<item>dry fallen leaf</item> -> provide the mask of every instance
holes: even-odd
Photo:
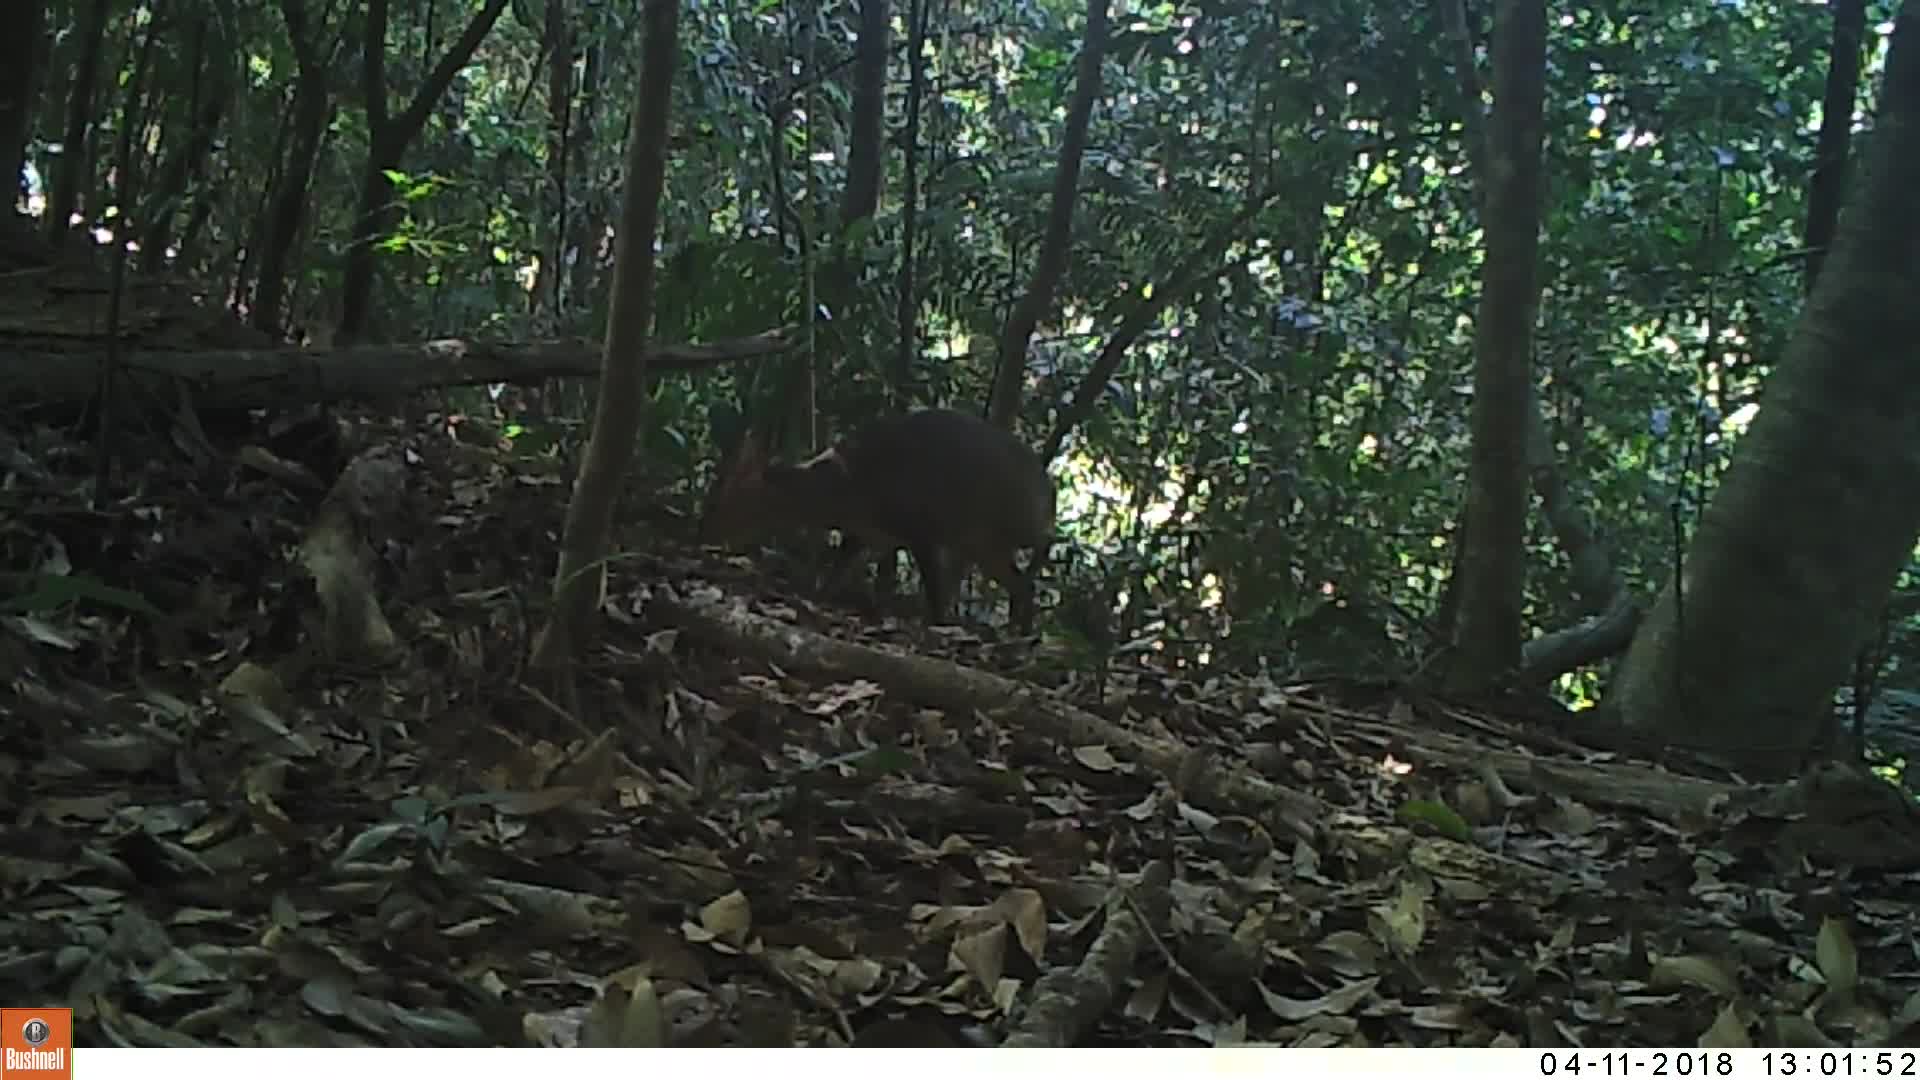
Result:
[[[1097,772],[1110,772],[1119,768],[1120,764],[1107,747],[1096,745],[1077,746],[1073,750],[1073,758],[1084,767]]]
[[[1854,993],[1858,982],[1858,957],[1845,920],[1828,915],[1823,921],[1816,939],[1816,961],[1832,995],[1841,998],[1848,998]]]
[[[587,1016],[580,1030],[580,1046],[594,1048],[651,1048],[667,1046],[666,1025],[657,993],[652,979],[641,976],[630,979],[630,985],[609,983]]]
[[[1376,904],[1368,910],[1368,920],[1377,938],[1398,956],[1409,957],[1418,951],[1426,932],[1426,897],[1423,890],[1410,881],[1402,879],[1392,904]]]
[[[1718,960],[1700,955],[1660,957],[1652,964],[1649,980],[1654,987],[1691,986],[1704,989],[1724,999],[1737,997],[1739,989],[1737,979]]]
[[[752,924],[751,903],[743,892],[736,889],[704,905],[699,914],[701,927],[709,934],[735,947],[744,945]]]
[[[1746,1048],[1752,1046],[1745,1024],[1741,1019],[1735,1003],[1729,1001],[1719,1010],[1713,1023],[1700,1037],[1698,1045],[1703,1048],[1725,1049]]]
[[[968,973],[981,988],[991,991],[998,986],[1004,967],[1008,931],[1005,923],[997,922],[978,932],[956,936],[949,953],[951,965]]]

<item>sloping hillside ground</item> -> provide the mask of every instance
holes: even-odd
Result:
[[[816,600],[746,560],[691,546],[684,519],[634,486],[621,509],[602,629],[569,695],[524,670],[549,586],[570,474],[554,460],[451,434],[444,416],[401,423],[367,414],[185,438],[180,425],[122,424],[120,498],[95,510],[82,494],[95,466],[91,438],[11,414],[0,423],[0,1000],[70,1003],[82,1045],[862,1044],[1731,1046],[1752,1043],[1911,1045],[1920,1035],[1920,846],[1903,800],[1830,768],[1786,788],[1758,788],[1581,750],[1561,733],[1374,685],[1289,686],[1218,673],[1194,679],[1135,656],[1098,680],[1065,648],[856,615]],[[390,499],[354,526],[393,646],[378,664],[337,654],[305,558],[333,470],[370,452],[390,469]]]

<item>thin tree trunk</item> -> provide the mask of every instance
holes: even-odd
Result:
[[[113,189],[110,197],[105,190],[106,179],[103,175],[99,206],[116,206],[119,216],[114,223],[115,245],[122,250],[129,237],[129,229],[139,225],[131,219],[141,199],[140,185],[146,156],[139,140],[134,136],[146,126],[141,102],[146,97],[156,39],[165,29],[156,4],[148,9],[151,16],[143,32],[131,76],[126,80],[125,95],[118,120],[120,134],[115,151],[114,166],[111,171]]]
[[[878,207],[886,161],[883,138],[886,76],[890,47],[889,5],[886,0],[861,0],[859,29],[851,75],[848,170],[840,207],[838,241],[826,249],[832,252],[830,264],[815,278],[814,308],[837,312],[849,310],[860,291],[866,268],[866,242],[855,243],[854,235],[861,223],[871,221]],[[814,354],[841,355],[848,351],[848,339],[856,337],[852,321],[839,321],[816,328]],[[811,413],[818,402],[809,401],[809,424],[815,423]]]
[[[1816,282],[1836,230],[1847,174],[1852,122],[1861,69],[1865,20],[1864,0],[1832,0],[1833,25],[1830,64],[1825,86],[1822,121],[1816,144],[1814,169],[1809,189],[1805,242],[1809,252],[1805,284],[1810,293]]]
[[[67,116],[61,153],[50,186],[46,225],[50,244],[57,249],[64,246],[91,158],[89,151],[91,126],[94,112],[94,98],[110,9],[110,0],[94,0],[76,34],[77,55],[73,79],[68,88]]]
[[[1457,689],[1484,688],[1511,674],[1519,664],[1523,626],[1524,544],[1528,505],[1527,420],[1531,387],[1532,322],[1539,295],[1537,267],[1541,185],[1546,29],[1545,0],[1499,0],[1493,34],[1494,109],[1489,123],[1481,190],[1481,221],[1486,244],[1476,342],[1470,474],[1463,528],[1474,540],[1460,549],[1458,615],[1448,681]]]
[[[388,109],[385,63],[388,0],[368,0],[361,72],[369,132],[368,155],[362,172],[359,203],[354,230],[347,252],[341,292],[341,315],[335,337],[336,345],[353,344],[365,334],[370,320],[373,283],[376,266],[376,246],[398,219],[388,172],[399,168],[409,145],[424,125],[434,107],[506,8],[507,0],[488,0],[422,83],[405,109],[394,115]]]
[[[890,33],[888,0],[861,0],[859,30],[851,76],[848,169],[840,207],[838,241],[827,248],[833,253],[826,271],[816,276],[814,306],[830,311],[847,311],[859,291],[866,266],[864,243],[856,244],[853,237],[859,224],[870,221],[877,210],[885,168],[884,121],[885,91]],[[845,353],[851,323],[817,327],[815,349],[833,354]]]
[[[146,227],[141,240],[143,268],[152,273],[163,267],[174,221],[202,184],[204,167],[232,95],[235,53],[223,30],[227,20],[218,17],[195,24],[195,68],[194,95],[189,108],[191,119],[188,137],[169,154],[146,201]]]
[[[919,168],[921,156],[920,127],[927,80],[925,55],[927,0],[910,0],[908,57],[909,77],[905,122],[901,254],[898,274],[896,319],[897,349],[891,380],[891,396],[897,404],[911,399],[913,378],[913,358],[918,355],[916,258],[920,192]]]
[[[1011,430],[1018,414],[1030,340],[1043,314],[1050,309],[1059,280],[1065,272],[1070,251],[1072,218],[1092,110],[1100,92],[1108,23],[1108,0],[1088,0],[1086,28],[1077,70],[1075,94],[1069,108],[1057,162],[1048,220],[1032,279],[1025,293],[1015,304],[1003,329],[988,414],[993,423]]]
[[[569,141],[569,150],[574,162],[571,171],[581,192],[580,205],[571,220],[567,249],[570,266],[570,282],[568,290],[568,310],[591,310],[597,288],[602,244],[606,231],[605,201],[588,179],[589,150],[595,142],[604,52],[602,44],[594,43],[586,46],[577,106]]]
[[[286,276],[304,222],[312,180],[333,106],[327,84],[331,65],[321,46],[319,28],[308,21],[304,0],[281,0],[280,8],[290,36],[297,67],[288,147],[271,199],[258,258],[260,267],[254,288],[250,321],[257,330],[279,337],[285,332],[282,322],[287,296]]]
[[[177,266],[193,270],[205,270],[198,266],[198,250],[199,242],[211,217],[214,204],[212,193],[217,185],[208,182],[195,185],[190,202],[190,207],[186,222],[179,232],[175,245],[176,252],[175,261]]]
[[[1069,400],[1061,406],[1039,452],[1043,462],[1050,462],[1058,455],[1070,433],[1093,414],[1102,393],[1119,369],[1130,349],[1168,306],[1182,301],[1198,283],[1218,273],[1217,265],[1225,250],[1237,239],[1242,237],[1248,224],[1266,206],[1265,198],[1244,208],[1214,234],[1208,243],[1195,250],[1153,284],[1150,294],[1135,296],[1098,356],[1076,386]]]
[[[1528,472],[1544,518],[1571,565],[1571,583],[1590,618],[1585,626],[1555,631],[1527,642],[1521,647],[1522,680],[1538,683],[1572,669],[1558,664],[1582,665],[1623,650],[1641,616],[1611,553],[1598,539],[1589,514],[1576,499],[1555,458],[1554,444],[1536,390],[1528,398]],[[1487,137],[1472,33],[1461,0],[1444,0],[1440,8],[1453,44],[1457,80],[1463,105],[1464,148],[1475,175],[1487,175]],[[1454,530],[1449,558],[1450,572],[1433,616],[1433,624],[1450,632],[1457,626],[1463,554],[1472,543],[1463,523]]]
[[[862,0],[860,29],[854,66],[847,183],[842,196],[842,230],[874,214],[878,205],[884,169],[883,134],[886,77],[889,52],[889,12],[887,0]]]
[[[7,179],[7,209],[10,214],[23,186],[23,172],[33,116],[36,64],[41,46],[46,4],[41,0],[18,0],[22,16],[0,42],[0,176]]]
[[[551,615],[535,644],[532,664],[552,669],[569,661],[586,643],[604,579],[602,569],[614,503],[637,440],[654,299],[656,264],[653,248],[659,227],[659,206],[666,166],[674,69],[678,54],[679,0],[647,0],[640,93],[629,132],[625,202],[617,243],[614,295],[609,314],[593,430],[567,510]]]
[[[570,150],[573,99],[572,76],[575,54],[574,40],[565,0],[548,0],[544,33],[548,59],[547,82],[546,166],[540,201],[546,209],[540,226],[543,233],[539,270],[534,286],[529,292],[530,313],[537,324],[544,305],[548,324],[556,326],[561,308],[562,283],[568,279],[562,263],[569,233],[569,168],[574,158]]]

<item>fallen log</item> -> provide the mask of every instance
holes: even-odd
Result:
[[[124,348],[117,382],[136,398],[174,402],[178,385],[187,385],[196,408],[248,408],[354,399],[392,398],[435,387],[535,382],[554,377],[597,377],[601,367],[601,344],[585,340],[518,343],[442,339],[427,342],[342,348],[160,349]],[[99,391],[99,369],[108,354],[103,346],[81,350],[27,350],[11,352],[0,366],[0,395],[13,402],[80,404]],[[753,336],[701,345],[661,344],[647,358],[650,371],[686,371],[777,354],[793,346],[792,328],[781,328]]]
[[[1310,838],[1325,824],[1329,810],[1317,797],[1271,783],[1237,766],[1207,759],[1177,742],[1133,731],[1077,707],[1049,690],[940,659],[829,638],[776,619],[755,615],[740,607],[676,598],[662,588],[648,600],[647,615],[736,655],[756,657],[791,670],[812,672],[834,678],[865,678],[904,698],[962,714],[975,710],[1016,713],[1022,722],[1071,746],[1102,745],[1175,781],[1183,798],[1210,811],[1258,817],[1276,832]]]

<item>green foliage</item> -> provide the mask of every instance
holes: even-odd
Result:
[[[1443,836],[1462,843],[1473,843],[1471,828],[1459,814],[1444,803],[1425,800],[1413,800],[1402,805],[1396,815],[1401,822],[1412,825],[1423,824],[1430,826]]]
[[[57,574],[36,572],[19,576],[28,588],[0,602],[0,610],[30,614],[46,614],[77,605],[110,609],[149,616],[159,616],[158,610],[139,593],[109,585],[87,574]]]
[[[1024,431],[1044,432],[1119,323],[1223,229],[1231,242],[1133,345],[1058,465],[1069,544],[1055,580],[1064,590],[1112,596],[1124,634],[1154,630],[1192,657],[1284,665],[1294,625],[1333,600],[1384,604],[1401,647],[1428,650],[1424,629],[1444,584],[1467,455],[1465,420],[1480,266],[1479,209],[1463,143],[1456,51],[1434,8],[1316,0],[1306,6],[1137,4],[1118,13],[1078,192],[1071,263],[1032,348]],[[1825,8],[1761,0],[1737,6],[1591,4],[1561,11],[1551,33],[1538,373],[1559,467],[1636,589],[1648,593],[1670,576],[1674,534],[1698,508],[1801,305],[1800,235],[1829,34]],[[815,317],[811,365],[829,433],[899,399],[979,407],[991,378],[1000,326],[1030,276],[1049,205],[1062,121],[1077,71],[1082,4],[977,1],[938,9],[926,49],[931,96],[922,104],[913,278],[917,339],[902,351],[897,316],[904,231],[905,4],[897,5],[887,113],[888,168],[879,215],[848,229],[839,219],[850,127],[848,81],[858,10],[851,3],[692,5],[686,13],[659,266],[656,329],[663,340],[717,340]],[[569,7],[590,95],[573,100],[565,225],[601,229],[559,263],[542,19],[532,9],[498,25],[390,176],[401,222],[381,244],[377,307],[401,336],[600,334],[604,320],[626,121],[638,45],[631,11],[617,6]],[[295,63],[277,5],[237,0],[226,20],[240,86],[199,189],[210,210],[177,272],[246,290],[244,261],[283,158]],[[367,122],[357,97],[357,10],[313,30],[333,62],[331,117],[310,200],[290,318],[301,325],[327,320],[367,153]],[[642,458],[661,478],[692,477],[748,418],[791,407],[805,367],[778,360],[660,381],[653,391]],[[400,6],[388,35],[392,109],[401,109],[447,42],[446,13]],[[159,149],[179,138],[201,65],[176,27],[144,97]],[[1552,539],[1535,519],[1527,599],[1534,624],[1551,629],[1582,613]],[[63,86],[43,102],[36,165],[45,173]],[[133,28],[115,24],[107,56],[130,78]],[[587,266],[556,312],[550,276]],[[103,184],[112,167],[101,135],[91,165]],[[69,70],[71,43],[58,37],[51,71]]]

